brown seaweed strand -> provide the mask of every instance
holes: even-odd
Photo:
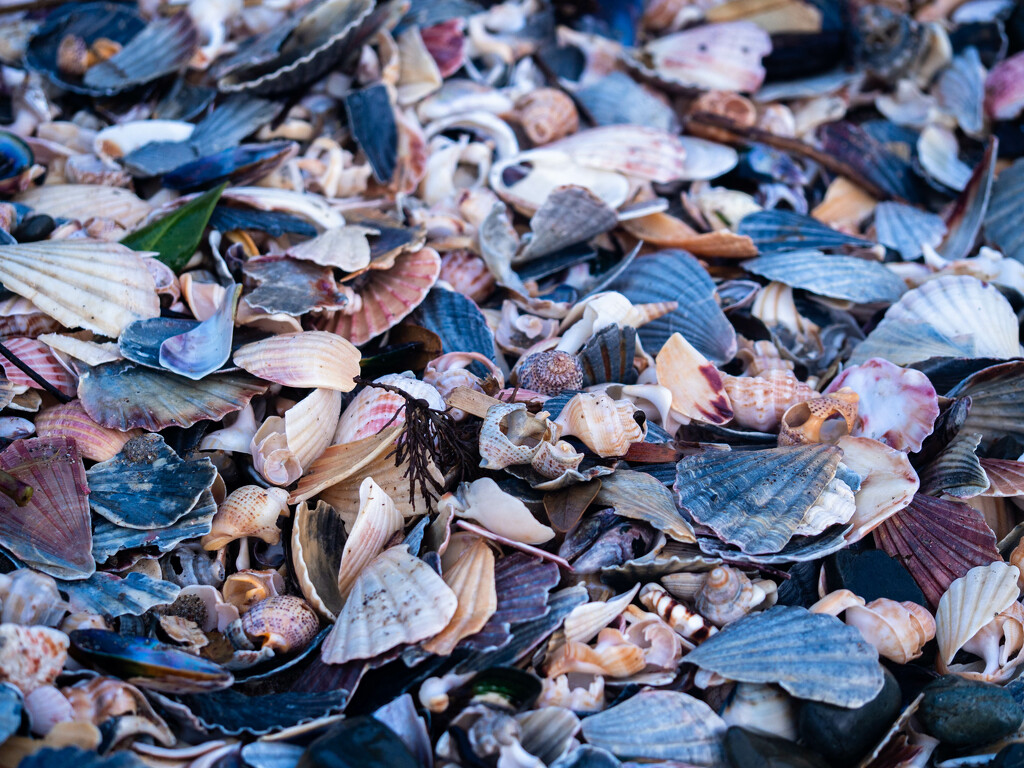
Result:
[[[0,353],[14,365],[38,384],[46,391],[51,394],[63,404],[70,402],[73,398],[67,396],[21,360],[4,345],[0,342]]]

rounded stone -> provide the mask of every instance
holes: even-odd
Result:
[[[724,752],[730,768],[828,768],[828,763],[814,753],[790,741],[753,732],[737,726],[733,726],[727,729],[724,739]]]
[[[381,722],[368,715],[344,720],[310,744],[298,762],[297,768],[405,768],[418,768],[418,762],[397,735]]]
[[[925,687],[917,716],[928,733],[947,745],[959,748],[969,748],[993,742],[1015,731],[1024,719],[1024,711],[1009,692],[995,685],[962,679],[954,675],[946,675]]]
[[[870,550],[859,552],[843,550],[826,560],[825,572],[829,590],[848,589],[868,602],[884,597],[898,602],[909,601],[927,607],[925,596],[906,568],[898,561],[881,550]]]

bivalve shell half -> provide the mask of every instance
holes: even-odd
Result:
[[[57,630],[45,627],[29,627],[12,624],[2,624],[0,628],[0,681],[12,684],[27,696],[39,687],[53,684],[66,662],[69,643],[67,635]]]
[[[321,331],[304,331],[275,336],[265,340],[242,346],[234,352],[233,360],[236,365],[261,378],[291,387],[331,389],[346,392],[355,387],[354,377],[358,376],[360,353],[350,342],[338,335]]]
[[[723,375],[679,333],[673,333],[658,353],[656,360],[657,379],[659,384],[668,388],[672,393],[672,408],[686,418],[716,424],[724,424],[733,418],[733,409],[726,389]]]
[[[360,507],[345,544],[337,577],[337,588],[342,600],[346,599],[361,571],[382,552],[390,538],[402,530],[404,521],[390,497],[373,481],[372,477],[366,477],[360,487]]]
[[[678,87],[753,92],[762,85],[766,72],[761,60],[773,50],[769,34],[752,22],[738,21],[705,25],[659,38],[643,48],[640,54],[640,63],[661,81]]]
[[[454,565],[447,569],[443,575],[444,580],[458,598],[458,607],[452,619],[442,632],[423,644],[423,650],[443,656],[451,654],[460,641],[481,631],[497,610],[497,597],[494,572],[495,558],[490,546],[484,540],[477,538],[459,556]]]
[[[855,494],[856,511],[850,521],[854,526],[846,537],[849,543],[856,542],[911,503],[920,486],[920,481],[906,453],[889,447],[878,441],[868,438],[847,436],[840,439],[838,445],[843,451],[843,464],[861,477],[861,487]]]
[[[998,560],[987,565],[973,568],[961,577],[951,582],[939,601],[936,613],[936,636],[942,661],[946,665],[950,664],[958,650],[997,615],[1011,606],[1019,598],[1020,590],[1017,583],[1020,573],[1017,567]]]

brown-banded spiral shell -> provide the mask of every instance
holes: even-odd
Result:
[[[520,387],[552,397],[566,390],[578,390],[582,388],[584,376],[582,366],[576,356],[563,351],[553,350],[525,355],[516,370]]]
[[[319,620],[312,608],[301,598],[288,595],[281,595],[267,598],[255,604],[241,618],[242,628],[248,638],[278,653],[293,653],[303,650],[319,632]]]
[[[774,430],[787,410],[794,405],[816,397],[817,393],[806,384],[798,380],[790,370],[771,369],[756,377],[726,375],[722,377],[724,381],[724,391],[732,406],[734,423],[739,426],[764,431]]]

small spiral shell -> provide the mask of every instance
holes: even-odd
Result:
[[[675,632],[692,643],[700,643],[718,631],[705,618],[673,599],[661,585],[652,583],[644,586],[640,591],[639,600],[645,607],[656,614],[672,627]]]
[[[695,597],[694,603],[698,612],[714,625],[721,627],[740,618],[751,610],[756,602],[755,589],[751,581],[737,569],[727,566],[720,566],[713,569],[707,576]]]
[[[546,351],[528,355],[519,367],[517,372],[519,387],[546,395],[554,396],[566,390],[580,390],[583,385],[583,371],[582,366],[576,356],[562,351]]]
[[[516,103],[516,111],[524,132],[534,145],[540,146],[565,137],[576,132],[579,127],[579,118],[577,110],[571,98],[560,90],[552,88],[542,88],[531,91]]]
[[[290,653],[302,650],[313,640],[319,629],[319,620],[314,610],[303,599],[293,596],[278,596],[265,599],[253,606],[241,619],[243,631],[253,641],[262,640],[263,647],[268,647],[279,653]]]

